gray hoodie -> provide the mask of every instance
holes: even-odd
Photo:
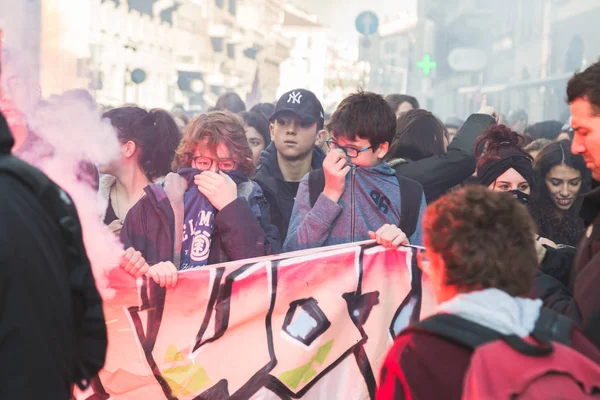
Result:
[[[346,189],[337,204],[321,194],[311,209],[307,174],[301,181],[292,213],[288,234],[284,244],[284,252],[359,241],[369,239],[368,231],[375,231],[385,224],[400,225],[400,198],[399,185],[395,172],[385,161],[373,167],[356,167],[346,176]],[[421,202],[416,232],[409,238],[411,244],[422,245],[421,221],[426,204],[424,195]]]

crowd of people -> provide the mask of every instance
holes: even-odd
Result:
[[[600,62],[571,78],[566,92],[572,115],[567,124],[548,120],[529,126],[527,112],[518,109],[505,117],[483,98],[481,108],[466,118],[449,118],[445,123],[421,106],[414,97],[397,94],[384,96],[360,91],[345,98],[331,115],[326,115],[319,99],[310,90],[298,89],[283,94],[276,103],[258,103],[250,111],[236,93],[223,94],[213,109],[189,120],[185,114],[126,106],[106,110],[103,115],[118,135],[120,157],[93,170],[98,182],[98,216],[125,246],[120,267],[135,277],[146,276],[161,286],[175,287],[180,270],[298,250],[373,239],[387,248],[413,244],[427,249],[420,253],[420,267],[430,276],[438,307],[438,314],[403,333],[390,351],[381,375],[379,398],[458,398],[467,391],[463,383],[494,386],[480,376],[474,363],[487,360],[482,345],[502,339],[511,348],[546,354],[565,355],[575,367],[567,379],[585,381],[579,367],[587,362],[595,374],[590,385],[579,386],[600,393],[600,350],[600,296],[596,288],[600,278],[599,193],[600,168]],[[18,225],[19,214],[11,211],[15,201],[36,202],[21,189],[2,196],[2,225]],[[553,336],[556,330],[541,325],[547,319],[568,331],[568,341]],[[455,334],[474,328],[480,341],[464,343]],[[8,158],[13,142],[3,124],[2,153]],[[99,345],[106,344],[106,331],[96,330]],[[9,230],[2,230],[3,244],[13,239]],[[0,294],[16,289],[3,281]],[[14,178],[4,178],[6,187],[19,185]],[[565,394],[577,390],[565,383]],[[73,373],[63,372],[73,382]],[[457,317],[449,321],[440,315]]]

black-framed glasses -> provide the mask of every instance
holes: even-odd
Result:
[[[212,166],[214,162],[217,162],[218,169],[226,172],[234,170],[236,167],[236,162],[231,159],[218,159],[216,160],[208,157],[202,156],[192,157],[192,166],[201,171],[205,171],[209,170]]]
[[[330,137],[326,142],[329,149],[331,150],[336,149],[340,149],[345,153],[347,157],[351,158],[355,158],[359,156],[359,154],[373,148],[373,146],[372,145],[359,150],[354,148],[350,148],[343,146],[340,145],[336,142]]]

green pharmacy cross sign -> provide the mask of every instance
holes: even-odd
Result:
[[[437,67],[437,63],[431,59],[431,55],[429,54],[425,54],[422,60],[417,63],[417,68],[422,70],[424,75],[424,76],[428,76],[431,74],[432,70],[436,68]]]

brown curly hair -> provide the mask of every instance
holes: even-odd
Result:
[[[254,173],[255,167],[252,161],[252,153],[248,144],[241,118],[234,114],[228,111],[214,111],[206,114],[202,114],[196,117],[186,126],[181,143],[176,151],[173,163],[173,169],[187,168],[191,166],[193,154],[199,144],[206,147],[216,154],[217,147],[221,144],[225,144],[231,153],[232,158],[236,161],[237,169],[242,171],[249,177]]]
[[[534,239],[535,225],[526,208],[507,193],[493,192],[481,186],[471,186],[446,195],[429,206],[425,212],[423,224],[424,236],[424,243],[427,249],[441,256],[445,263],[445,284],[458,287],[461,292],[467,292],[489,288],[495,288],[503,291],[512,296],[527,296],[530,291],[536,269],[538,265]]]

